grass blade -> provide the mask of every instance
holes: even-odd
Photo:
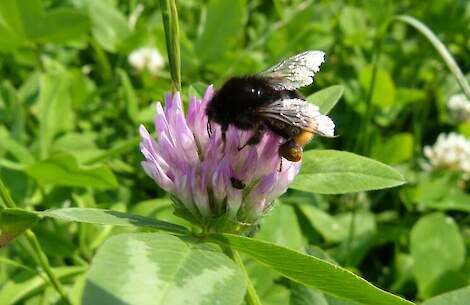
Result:
[[[467,98],[470,99],[470,86],[464,75],[455,60],[446,47],[439,39],[425,24],[413,17],[405,15],[394,16],[394,20],[400,21],[412,27],[422,34],[433,46],[437,51],[456,78],[459,84]]]

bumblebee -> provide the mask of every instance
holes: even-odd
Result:
[[[265,131],[269,130],[285,139],[278,149],[280,156],[290,161],[297,162],[301,160],[303,148],[312,138],[315,133],[327,137],[334,137],[334,124],[329,117],[319,112],[319,107],[308,102],[296,89],[312,84],[315,73],[319,71],[319,67],[324,61],[325,54],[321,51],[310,50],[291,57],[260,73],[253,75],[234,77],[226,81],[209,102],[206,111],[208,118],[208,131],[211,135],[211,127],[210,122],[216,122],[221,126],[222,136],[224,142],[226,132],[230,124],[241,130],[252,130],[253,133],[246,143],[237,149],[241,150],[247,145],[255,145],[259,143]]]

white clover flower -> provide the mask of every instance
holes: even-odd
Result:
[[[445,134],[441,133],[436,142],[432,147],[428,146],[424,146],[424,154],[429,160],[432,168],[441,168],[459,171],[466,173],[470,173],[470,141],[463,136],[456,133]]]
[[[448,101],[447,105],[453,117],[460,121],[470,121],[470,102],[466,97],[464,94],[454,94],[456,95],[452,95]]]
[[[157,75],[159,71],[163,68],[165,63],[163,57],[156,48],[150,47],[145,47],[134,50],[130,53],[128,57],[129,64],[134,67],[137,71],[141,72],[146,69],[153,75]]]

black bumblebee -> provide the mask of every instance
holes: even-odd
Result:
[[[210,121],[220,124],[224,141],[229,124],[243,130],[253,130],[253,134],[245,144],[238,149],[242,150],[246,145],[255,145],[260,142],[264,131],[270,130],[287,140],[279,148],[279,155],[290,161],[296,162],[301,160],[303,146],[309,142],[315,133],[328,137],[334,137],[334,124],[329,117],[321,114],[318,107],[306,101],[304,97],[296,90],[301,87],[306,86],[312,83],[314,74],[319,71],[319,67],[324,61],[324,53],[320,51],[306,51],[285,60],[265,71],[255,75],[235,77],[230,79],[218,90],[210,101],[206,109],[206,113],[209,119],[208,124],[208,132],[211,133]]]

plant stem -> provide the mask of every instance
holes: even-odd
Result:
[[[345,250],[345,256],[344,254],[346,264],[349,265],[352,263],[352,258],[351,254],[352,246],[356,231],[356,220],[357,212],[358,194],[355,194],[353,199],[351,213],[351,219],[349,225],[348,236],[346,241]]]
[[[34,47],[33,48],[35,57],[37,64],[38,67],[41,72],[45,72],[46,70],[41,56],[42,54],[42,46],[40,45],[34,45]]]
[[[50,282],[62,298],[64,302],[68,305],[72,304],[66,293],[52,269],[47,258],[42,249],[35,235],[30,229],[25,232],[26,241],[27,240],[33,250],[33,253],[30,253],[33,257],[40,265],[43,270],[46,274]],[[16,208],[16,205],[11,196],[8,190],[0,178],[0,196],[2,200],[2,206],[8,208]]]
[[[25,232],[25,236],[28,241],[33,249],[43,270],[46,274],[50,282],[62,298],[65,303],[69,305],[72,304],[58,279],[54,273],[50,265],[47,257],[44,253],[34,233],[30,230]]]
[[[242,260],[239,254],[236,250],[232,249],[228,249],[227,251],[230,256],[235,263],[240,267],[243,272],[245,276],[245,280],[247,285],[247,291],[245,296],[245,300],[247,304],[248,305],[262,305],[262,304],[251,280],[249,276]]]
[[[162,11],[162,16],[165,33],[165,38],[172,82],[173,91],[181,91],[181,62],[180,57],[179,34],[179,26],[177,10],[175,0],[160,0],[161,7]]]
[[[10,195],[8,190],[1,179],[0,180],[0,196],[2,200],[2,206],[5,208],[16,208],[16,205]]]
[[[371,124],[373,108],[372,101],[373,96],[375,88],[376,81],[379,61],[382,49],[382,45],[384,37],[383,33],[379,32],[378,36],[375,42],[374,57],[372,67],[372,73],[369,85],[369,89],[367,94],[366,105],[366,110],[364,119],[362,121],[361,128],[360,139],[357,143],[356,150],[357,151],[365,155],[368,151],[369,141],[369,125]]]

